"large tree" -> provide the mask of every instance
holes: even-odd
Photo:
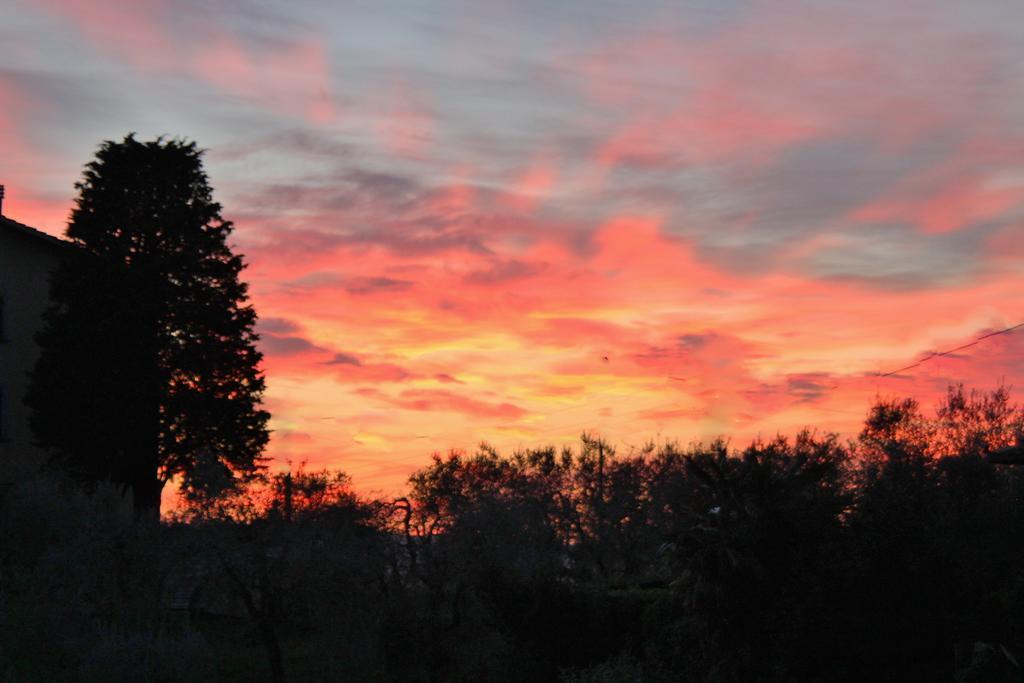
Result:
[[[52,303],[38,341],[42,349],[26,400],[33,413],[31,423],[38,444],[47,448],[77,476],[88,482],[111,481],[132,489],[136,512],[158,512],[163,485],[176,476],[186,488],[200,486],[212,471],[234,478],[250,478],[262,469],[262,452],[268,440],[268,413],[260,408],[264,384],[254,329],[257,314],[247,302],[247,286],[238,278],[245,265],[226,242],[234,226],[222,218],[202,164],[202,151],[192,142],[160,139],[143,143],[130,134],[122,142],[105,141],[85,170],[65,237],[78,246],[52,277]]]

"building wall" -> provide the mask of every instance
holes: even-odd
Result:
[[[20,480],[36,471],[43,461],[43,452],[32,445],[32,435],[28,426],[27,411],[22,402],[28,382],[28,374],[39,353],[33,337],[42,324],[41,316],[48,305],[49,275],[58,262],[63,248],[59,243],[41,234],[33,234],[30,230],[12,226],[0,216],[0,296],[3,300],[0,333],[0,389],[2,405],[0,412],[0,486]]]

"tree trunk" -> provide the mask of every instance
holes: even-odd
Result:
[[[265,614],[256,619],[259,633],[266,653],[273,683],[285,683],[286,679],[284,670],[282,653],[278,639],[270,617]]]
[[[160,517],[161,496],[164,483],[154,476],[149,476],[144,479],[137,480],[132,484],[133,500],[133,508],[136,519],[141,520],[145,519],[151,521],[158,522]]]

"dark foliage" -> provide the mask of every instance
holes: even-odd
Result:
[[[901,680],[1020,681],[1024,638],[1024,476],[985,462],[985,453],[1015,443],[1024,426],[1024,415],[1003,390],[981,395],[954,387],[932,417],[912,401],[878,400],[858,438],[848,443],[810,432],[731,450],[724,441],[681,448],[672,444],[619,455],[601,439],[585,437],[577,448],[529,450],[503,458],[490,447],[436,458],[412,478],[408,496],[392,501],[360,501],[338,473],[297,471],[185,501],[173,523],[127,522],[96,497],[24,485],[0,500],[0,672],[15,680],[569,681],[830,681]]]
[[[245,264],[226,244],[233,226],[221,217],[195,144],[176,140],[141,142],[130,135],[120,142],[105,142],[85,171],[66,237],[78,246],[52,277],[52,304],[38,339],[42,350],[26,401],[33,413],[31,424],[39,444],[51,450],[77,478],[87,482],[110,481],[132,489],[137,510],[158,510],[161,489],[173,477],[181,478],[186,488],[196,488],[212,469],[243,478],[256,474],[267,438],[267,413],[259,408],[264,385],[253,328],[256,318],[239,275]]]

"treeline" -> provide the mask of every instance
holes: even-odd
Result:
[[[600,438],[585,436],[575,448],[537,448],[503,457],[485,444],[476,453],[439,456],[412,477],[406,498],[362,501],[340,473],[303,471],[266,477],[258,486],[209,485],[185,501],[175,520],[159,525],[118,512],[115,492],[99,489],[90,494],[50,479],[6,491],[0,504],[0,676],[3,680],[604,681],[1022,680],[1024,644],[1024,472],[988,463],[986,453],[1016,443],[1024,431],[1024,413],[1003,389],[979,394],[954,387],[931,415],[912,400],[880,400],[870,409],[859,437],[845,442],[832,434],[808,432],[733,448],[727,443],[657,446],[619,454]]]

